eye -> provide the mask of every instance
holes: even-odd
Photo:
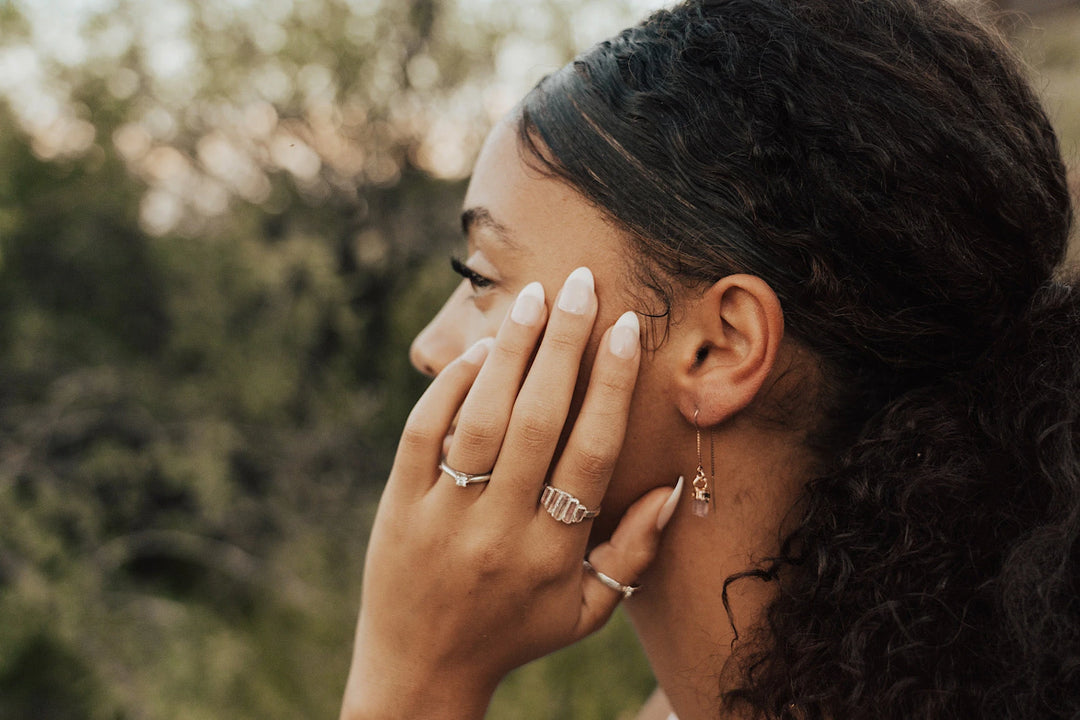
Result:
[[[452,269],[458,274],[469,281],[475,293],[491,287],[495,284],[493,280],[477,272],[468,266],[461,260],[452,256],[450,260]]]

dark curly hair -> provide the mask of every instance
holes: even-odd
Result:
[[[822,381],[811,394],[820,421],[809,439],[822,461],[797,508],[798,523],[777,557],[727,581],[775,581],[779,590],[752,642],[735,643],[740,679],[724,700],[770,718],[1080,718],[1080,295],[1062,269],[1072,219],[1066,174],[1054,132],[1012,54],[995,35],[942,0],[695,0],[659,13],[594,48],[540,83],[521,104],[520,136],[534,165],[574,186],[625,230],[642,261],[643,279],[671,309],[674,286],[699,287],[735,271],[765,278],[782,302],[789,336],[813,352]]]

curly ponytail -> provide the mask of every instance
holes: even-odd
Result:
[[[992,583],[1003,619],[1002,657],[1011,658],[1009,676],[998,690],[1003,699],[1012,695],[1027,706],[1030,716],[1080,718],[1080,520],[1080,295],[1074,286],[1052,283],[1037,294],[1030,311],[1011,333],[1005,334],[989,356],[979,385],[1000,389],[976,404],[978,425],[994,446],[1002,448],[1002,466],[1008,474],[996,473],[1015,487],[1016,503],[1027,521],[1008,545],[1000,572]],[[993,407],[985,401],[996,394],[1001,398]]]
[[[854,445],[807,487],[805,518],[766,571],[749,574],[780,579],[781,593],[767,614],[768,650],[749,661],[748,684],[728,698],[770,710],[772,717],[917,718],[1077,718],[1080,712],[1080,413],[1080,294],[1064,285],[1050,283],[1037,293],[1028,311],[1004,333],[972,370],[910,391],[890,402],[867,422]]]
[[[812,389],[817,421],[808,441],[821,463],[798,508],[802,520],[772,563],[727,580],[776,580],[779,591],[756,641],[735,647],[747,675],[727,701],[747,704],[765,717],[858,719],[991,717],[1013,719],[1080,718],[1080,308],[1080,293],[1052,280],[1064,259],[1072,213],[1064,165],[1051,125],[1005,44],[944,0],[688,0],[595,47],[538,85],[521,105],[520,137],[538,167],[568,182],[622,227],[641,258],[642,282],[671,306],[671,286],[700,287],[736,271],[765,278],[783,303],[788,337],[810,351],[822,382]]]

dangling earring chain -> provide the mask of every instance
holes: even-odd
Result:
[[[692,483],[693,490],[692,509],[693,514],[699,517],[706,517],[709,513],[711,497],[708,487],[708,478],[704,470],[701,449],[701,432],[697,422],[699,409],[695,409],[694,421],[696,432],[696,439],[698,462],[696,473]],[[712,436],[710,432],[710,444],[711,466],[712,472],[715,473],[715,451]]]

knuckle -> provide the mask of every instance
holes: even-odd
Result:
[[[515,427],[514,434],[514,439],[526,449],[539,449],[547,446],[557,434],[561,428],[561,423],[553,422],[550,415],[536,409],[531,409],[520,417]]]
[[[531,571],[538,585],[547,586],[554,584],[562,580],[567,575],[567,565],[562,555],[554,552],[541,552],[534,554]]]
[[[507,593],[513,594],[518,590],[527,590],[531,597],[562,582],[567,577],[568,567],[564,557],[545,545],[531,545],[528,553],[522,553],[523,546],[518,539],[512,539],[492,533],[480,533],[463,541],[460,549],[462,562],[472,583],[481,587],[497,586]]]
[[[635,578],[649,566],[655,556],[655,552],[647,543],[638,541],[624,544],[617,548],[612,561],[622,568],[627,577]]]
[[[507,333],[505,337],[500,338],[504,351],[511,355],[518,356],[525,354],[530,354],[535,347],[538,339],[535,329],[516,326],[515,331]]]
[[[537,338],[527,336],[520,333],[508,333],[507,335],[500,337],[495,346],[494,351],[500,361],[509,363],[514,365],[518,364],[531,354]]]
[[[471,539],[465,544],[464,553],[468,566],[475,575],[480,578],[496,578],[502,574],[506,560],[507,552],[503,542],[498,538],[494,538],[485,534]]]
[[[640,545],[638,545],[628,551],[624,557],[625,563],[634,579],[649,566],[654,557],[655,553],[648,548]]]
[[[466,448],[486,445],[498,437],[501,427],[495,416],[485,415],[480,416],[470,417],[467,422],[460,422],[455,431],[455,438],[460,440]]]
[[[538,535],[530,555],[530,573],[539,585],[545,586],[561,582],[580,566],[580,560],[574,560],[574,551],[568,552],[568,545],[563,542],[552,542],[550,538]]]
[[[582,335],[570,328],[564,327],[547,332],[544,337],[543,344],[549,351],[562,355],[576,354],[581,351],[584,339]]]
[[[617,455],[608,448],[590,446],[581,448],[576,452],[575,464],[579,472],[586,477],[595,478],[605,478],[613,471]]]
[[[628,373],[614,372],[602,372],[592,381],[603,393],[611,395],[624,395],[631,391],[635,385],[635,377]]]
[[[401,435],[400,442],[401,449],[407,452],[413,452],[427,449],[434,442],[436,433],[431,428],[426,426],[420,421],[410,418],[406,423]]]

